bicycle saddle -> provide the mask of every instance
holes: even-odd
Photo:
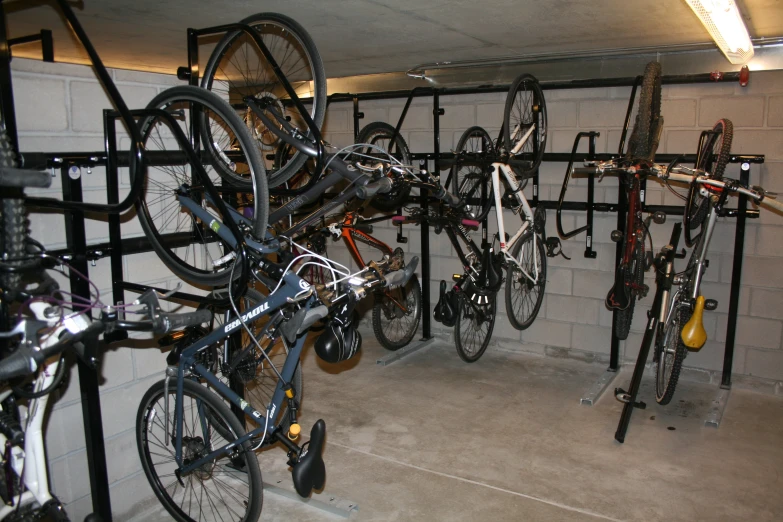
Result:
[[[457,310],[456,296],[454,292],[446,292],[447,282],[442,280],[440,283],[440,295],[439,300],[435,307],[434,314],[434,319],[448,327],[455,326]]]
[[[307,452],[298,461],[293,467],[292,476],[295,488],[298,494],[303,497],[308,497],[313,489],[319,490],[323,488],[325,481],[325,465],[322,456],[323,447],[325,440],[326,432],[325,423],[321,418],[312,426]]]

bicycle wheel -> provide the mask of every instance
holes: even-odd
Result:
[[[360,132],[356,143],[373,145],[390,154],[404,165],[411,165],[411,155],[407,144],[401,135],[397,134],[392,144],[391,140],[396,128],[384,122],[372,122],[364,127]],[[370,206],[384,212],[394,211],[406,203],[411,189],[410,185],[406,183],[396,183],[390,192],[374,196],[370,201]],[[370,155],[382,159],[384,154],[376,148],[368,147],[362,147],[355,150],[359,154]],[[359,161],[373,163],[372,159],[359,157]]]
[[[527,231],[515,244],[511,255],[522,265],[522,269],[514,263],[508,261],[507,276],[505,290],[506,313],[512,326],[519,330],[527,329],[534,321],[540,309],[543,300],[546,282],[546,271],[547,259],[542,240],[540,236],[534,236],[533,231]],[[535,283],[530,278],[536,276],[536,265],[538,269],[538,276]],[[534,247],[534,237],[536,238]]]
[[[517,176],[523,177],[534,173],[540,164],[544,153],[547,137],[547,113],[543,92],[536,78],[529,74],[522,74],[513,81],[506,100],[504,114],[503,133],[506,150],[509,154],[519,145],[520,147],[516,154],[511,155],[510,160],[516,162],[520,161],[524,163],[511,165]],[[535,128],[529,138],[520,146],[519,143],[531,128]]]
[[[184,184],[189,187],[190,197],[210,213],[218,222],[225,221],[214,206],[207,201],[202,182],[190,164],[186,161],[183,148],[173,136],[172,125],[178,125],[198,151],[201,147],[192,138],[193,128],[213,128],[208,141],[204,133],[205,148],[213,153],[201,154],[203,166],[209,178],[216,186],[237,187],[237,192],[244,192],[244,188],[233,183],[240,174],[252,188],[252,194],[239,194],[234,201],[230,192],[224,192],[223,197],[238,206],[245,206],[252,210],[254,235],[261,238],[266,229],[269,198],[263,164],[252,138],[240,119],[227,103],[211,93],[197,87],[182,86],[169,89],[161,93],[150,102],[147,109],[159,109],[173,116],[174,122],[158,114],[144,118],[139,122],[147,161],[144,193],[136,203],[140,224],[155,251],[161,259],[176,275],[193,283],[208,286],[219,286],[228,282],[233,264],[233,259],[216,268],[215,262],[226,255],[230,250],[211,228],[217,224],[203,222],[190,213],[183,210],[177,192]],[[201,125],[189,125],[191,110],[198,115]],[[224,172],[229,164],[234,175],[227,177]],[[219,131],[223,136],[222,144],[214,139]]]
[[[405,287],[398,288],[377,293],[375,299],[372,315],[373,330],[377,339],[384,348],[394,351],[406,346],[413,338],[416,333],[422,313],[421,300],[421,288],[418,279],[414,274]]]
[[[216,349],[218,364],[215,373],[228,385],[233,384],[244,392],[243,398],[256,410],[263,413],[269,408],[279,380],[271,364],[280,371],[289,353],[287,345],[279,338],[273,344],[261,334],[267,321],[261,320],[247,324],[269,358],[263,356],[246,330],[242,329],[239,343],[233,346],[228,340]],[[240,314],[255,307],[267,298],[254,288],[249,288],[237,304]],[[290,425],[288,414],[288,402],[284,401],[277,414],[270,422],[286,431]],[[294,388],[296,400],[301,404],[303,385],[303,381],[301,365],[297,365],[291,382]],[[213,329],[220,329],[226,323],[225,310],[214,310]],[[216,297],[225,296],[225,289],[214,293]],[[236,319],[236,314],[229,309],[230,320]]]
[[[459,295],[459,311],[456,318],[455,327],[455,341],[457,352],[465,362],[475,362],[483,355],[489,343],[495,323],[497,305],[496,294],[492,294],[489,305],[475,305],[470,302],[462,291]]]
[[[721,179],[730,158],[731,147],[733,136],[733,123],[727,119],[720,119],[713,128],[712,132],[702,145],[698,161],[695,167],[709,173],[713,179]],[[697,186],[693,185],[689,190],[686,208],[687,215],[685,217],[688,223],[689,230],[693,230],[699,227],[708,213],[710,204],[709,199],[702,196]],[[691,243],[693,238],[687,236]]]
[[[176,380],[169,383],[168,396],[165,395],[164,381],[156,382],[142,398],[136,421],[137,444],[144,472],[155,494],[172,517],[180,522],[233,520],[254,522],[259,518],[263,500],[263,488],[260,469],[256,457],[247,441],[235,447],[232,452],[202,466],[189,474],[179,477],[175,473],[176,469],[174,431],[175,422]],[[245,432],[235,417],[217,395],[195,382],[186,379],[183,383],[183,419],[182,450],[184,462],[193,461],[244,436]],[[168,401],[168,419],[162,419],[165,412]],[[216,428],[215,423],[220,423],[220,429]]]
[[[656,401],[663,406],[671,401],[677,384],[683,361],[687,353],[687,349],[681,339],[681,333],[684,326],[690,318],[692,312],[687,308],[671,309],[669,320],[663,330],[663,339],[655,340],[660,343],[661,351],[658,355],[658,360],[656,368]],[[677,307],[678,303],[674,300],[672,306]]]
[[[0,200],[0,258],[10,267],[18,268],[24,265],[25,261],[21,259],[26,254],[25,240],[28,234],[28,223],[26,215],[22,191],[3,186],[3,194]],[[18,167],[10,141],[4,129],[0,127],[0,167],[12,167]],[[0,288],[7,292],[14,292],[21,285],[21,275],[17,272],[1,270],[0,275]]]
[[[272,156],[279,140],[248,107],[243,99],[249,96],[271,103],[296,127],[310,134],[301,115],[291,101],[281,82],[250,36],[242,31],[234,31],[226,34],[216,46],[207,63],[201,85],[229,101],[241,115],[250,130],[259,149],[263,151],[268,171],[269,187],[277,187],[295,174],[307,159],[306,155],[298,151],[281,167],[274,170],[273,159],[267,159],[267,153]],[[289,17],[274,13],[261,13],[246,18],[240,22],[249,25],[256,30],[287,80],[300,98],[312,98],[312,104],[305,105],[314,123],[319,129],[323,123],[326,105],[326,82],[323,64],[319,53],[311,37],[301,25]]]
[[[629,300],[627,308],[616,310],[617,318],[614,327],[614,334],[622,341],[628,338],[631,328],[631,323],[633,320],[633,312],[638,296],[639,289],[644,285],[645,259],[644,258],[644,247],[637,242],[631,254],[631,264],[625,274],[625,284],[631,287],[631,296]],[[642,235],[643,238],[647,236]]]
[[[478,221],[484,220],[491,208],[490,192],[488,185],[486,191],[487,199],[486,205],[481,205],[482,187],[488,184],[489,178],[483,166],[474,164],[460,164],[459,153],[467,153],[471,155],[471,160],[479,159],[483,156],[488,157],[494,154],[494,148],[492,140],[487,131],[477,125],[466,130],[459,139],[456,151],[458,158],[453,170],[452,187],[456,187],[456,191],[460,198],[469,202],[463,208],[463,212],[471,219]]]
[[[660,133],[662,126],[662,119],[660,115],[661,101],[661,65],[657,62],[650,62],[646,66],[642,82],[638,108],[632,132],[628,142],[626,157],[633,160],[653,161],[657,148]]]

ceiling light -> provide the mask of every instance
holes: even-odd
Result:
[[[733,0],[685,0],[704,25],[721,51],[732,64],[744,64],[753,57],[754,51],[750,38],[737,6]]]

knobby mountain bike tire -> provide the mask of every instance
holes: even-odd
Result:
[[[415,275],[408,282],[406,286],[376,293],[372,316],[373,330],[378,341],[386,349],[395,351],[409,344],[415,335],[420,321],[422,312],[421,297],[421,288],[418,279]]]
[[[533,174],[541,163],[546,146],[547,136],[547,112],[543,92],[537,79],[529,74],[522,74],[514,80],[509,90],[505,104],[503,126],[503,134],[506,151],[510,153],[528,129],[535,125],[536,129],[518,153],[509,159],[516,160],[522,160],[526,162],[522,165],[510,166],[517,176],[525,177]]]
[[[139,123],[147,159],[145,189],[136,204],[140,224],[153,249],[172,272],[191,283],[213,287],[227,284],[235,260],[228,259],[219,267],[214,263],[231,252],[231,248],[220,239],[212,229],[232,218],[221,216],[217,209],[207,201],[205,189],[194,168],[187,162],[183,147],[173,138],[170,120],[156,114],[143,118]],[[263,237],[267,226],[269,198],[265,171],[259,150],[245,125],[235,111],[214,93],[192,86],[180,86],[163,91],[150,102],[147,109],[160,109],[174,116],[175,122],[196,147],[207,175],[216,187],[222,186],[224,200],[236,208],[247,208],[255,237]],[[182,208],[177,191],[184,185],[188,185],[190,197],[215,217],[206,224]],[[193,130],[199,131],[202,141],[192,141]],[[199,120],[196,125],[190,125],[191,110]],[[240,177],[244,179],[242,184],[236,183]]]
[[[5,265],[11,270],[21,267],[26,263],[21,259],[26,253],[25,241],[28,235],[28,223],[25,210],[22,190],[2,187],[3,194],[0,198],[0,255]],[[0,128],[0,166],[13,168],[18,166],[11,144],[5,129]],[[15,290],[21,283],[21,274],[3,269],[0,273],[0,287],[7,291]]]
[[[646,65],[642,82],[637,114],[628,143],[627,156],[631,160],[653,161],[656,151],[660,132],[662,125],[662,119],[660,114],[661,106],[661,65],[657,62],[651,62]]]
[[[537,280],[534,284],[513,262],[508,262],[505,292],[505,304],[508,318],[513,327],[519,330],[524,330],[531,326],[540,310],[543,300],[546,283],[547,263],[547,257],[541,237],[528,230],[516,243],[512,250],[512,256],[518,260],[528,274],[535,276],[535,263],[537,257],[539,268]],[[534,249],[534,237],[536,238]]]
[[[245,122],[265,159],[270,187],[277,187],[289,179],[300,169],[308,157],[298,150],[280,168],[274,168],[273,155],[279,140],[248,107],[243,98],[249,96],[269,102],[290,119],[291,124],[309,136],[310,132],[301,115],[291,101],[281,82],[250,36],[242,31],[234,31],[228,33],[218,42],[207,63],[201,85],[229,101]],[[319,130],[323,123],[326,107],[326,79],[322,60],[313,40],[304,28],[294,20],[284,15],[273,13],[260,13],[246,18],[239,22],[255,28],[282,72],[300,99],[311,99],[311,103],[303,105]]]
[[[617,318],[614,324],[614,332],[616,337],[620,340],[625,340],[629,335],[633,317],[636,302],[638,297],[632,293],[629,300],[629,304],[627,308],[614,310]],[[640,287],[644,284],[644,273],[645,253],[643,247],[637,243],[635,246],[631,256],[631,265],[626,274],[625,280],[626,284],[634,284]]]
[[[454,166],[452,180],[452,186],[459,197],[468,202],[462,210],[470,220],[483,221],[490,211],[492,202],[489,184],[490,177],[483,165],[467,164],[460,164],[459,153],[465,152],[481,156],[491,157],[494,153],[494,146],[491,138],[485,129],[475,126],[467,129],[459,139],[456,150],[457,160]],[[481,205],[482,191],[486,194],[486,205]]]
[[[399,132],[392,143],[395,127],[385,122],[372,122],[361,129],[357,139],[357,143],[374,145],[389,153],[404,165],[411,165],[411,155],[409,147]],[[370,201],[370,206],[383,212],[389,212],[394,211],[407,203],[410,194],[411,186],[399,179],[390,192],[374,196]],[[368,147],[356,149],[356,153],[372,155],[382,160],[381,152],[376,149]],[[372,159],[359,157],[358,161],[365,163],[372,164]],[[398,174],[393,172],[392,176]]]
[[[733,123],[727,119],[720,119],[713,128],[712,132],[702,145],[698,162],[694,167],[709,173],[713,179],[721,179],[730,158],[733,135]],[[685,211],[686,227],[686,242],[689,247],[696,238],[690,236],[690,231],[700,227],[708,213],[710,204],[709,199],[702,196],[697,185],[693,183],[689,190]]]
[[[674,394],[683,362],[687,354],[687,350],[681,338],[681,333],[684,326],[690,318],[691,314],[690,310],[684,308],[671,312],[671,319],[665,326],[662,334],[664,338],[656,341],[661,343],[661,350],[656,368],[656,401],[663,406],[669,404]],[[671,304],[676,307],[676,301]]]
[[[164,380],[153,384],[143,397],[136,417],[136,439],[143,470],[156,496],[174,519],[180,522],[208,522],[230,520],[254,522],[260,517],[263,500],[263,484],[258,462],[248,441],[234,448],[233,452],[207,464],[180,478],[173,473],[178,467],[175,460],[174,423],[177,380],[171,379],[166,397]],[[184,380],[183,385],[183,435],[182,452],[185,461],[197,459],[244,436],[245,431],[220,397],[205,387],[191,380]],[[167,445],[165,440],[167,430],[169,435]],[[167,411],[168,419],[162,419]]]

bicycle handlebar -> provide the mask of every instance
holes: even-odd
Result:
[[[366,185],[357,187],[356,195],[361,199],[369,199],[379,193],[387,193],[391,191],[393,184],[392,180],[388,177],[384,177],[374,181],[372,181]]]

